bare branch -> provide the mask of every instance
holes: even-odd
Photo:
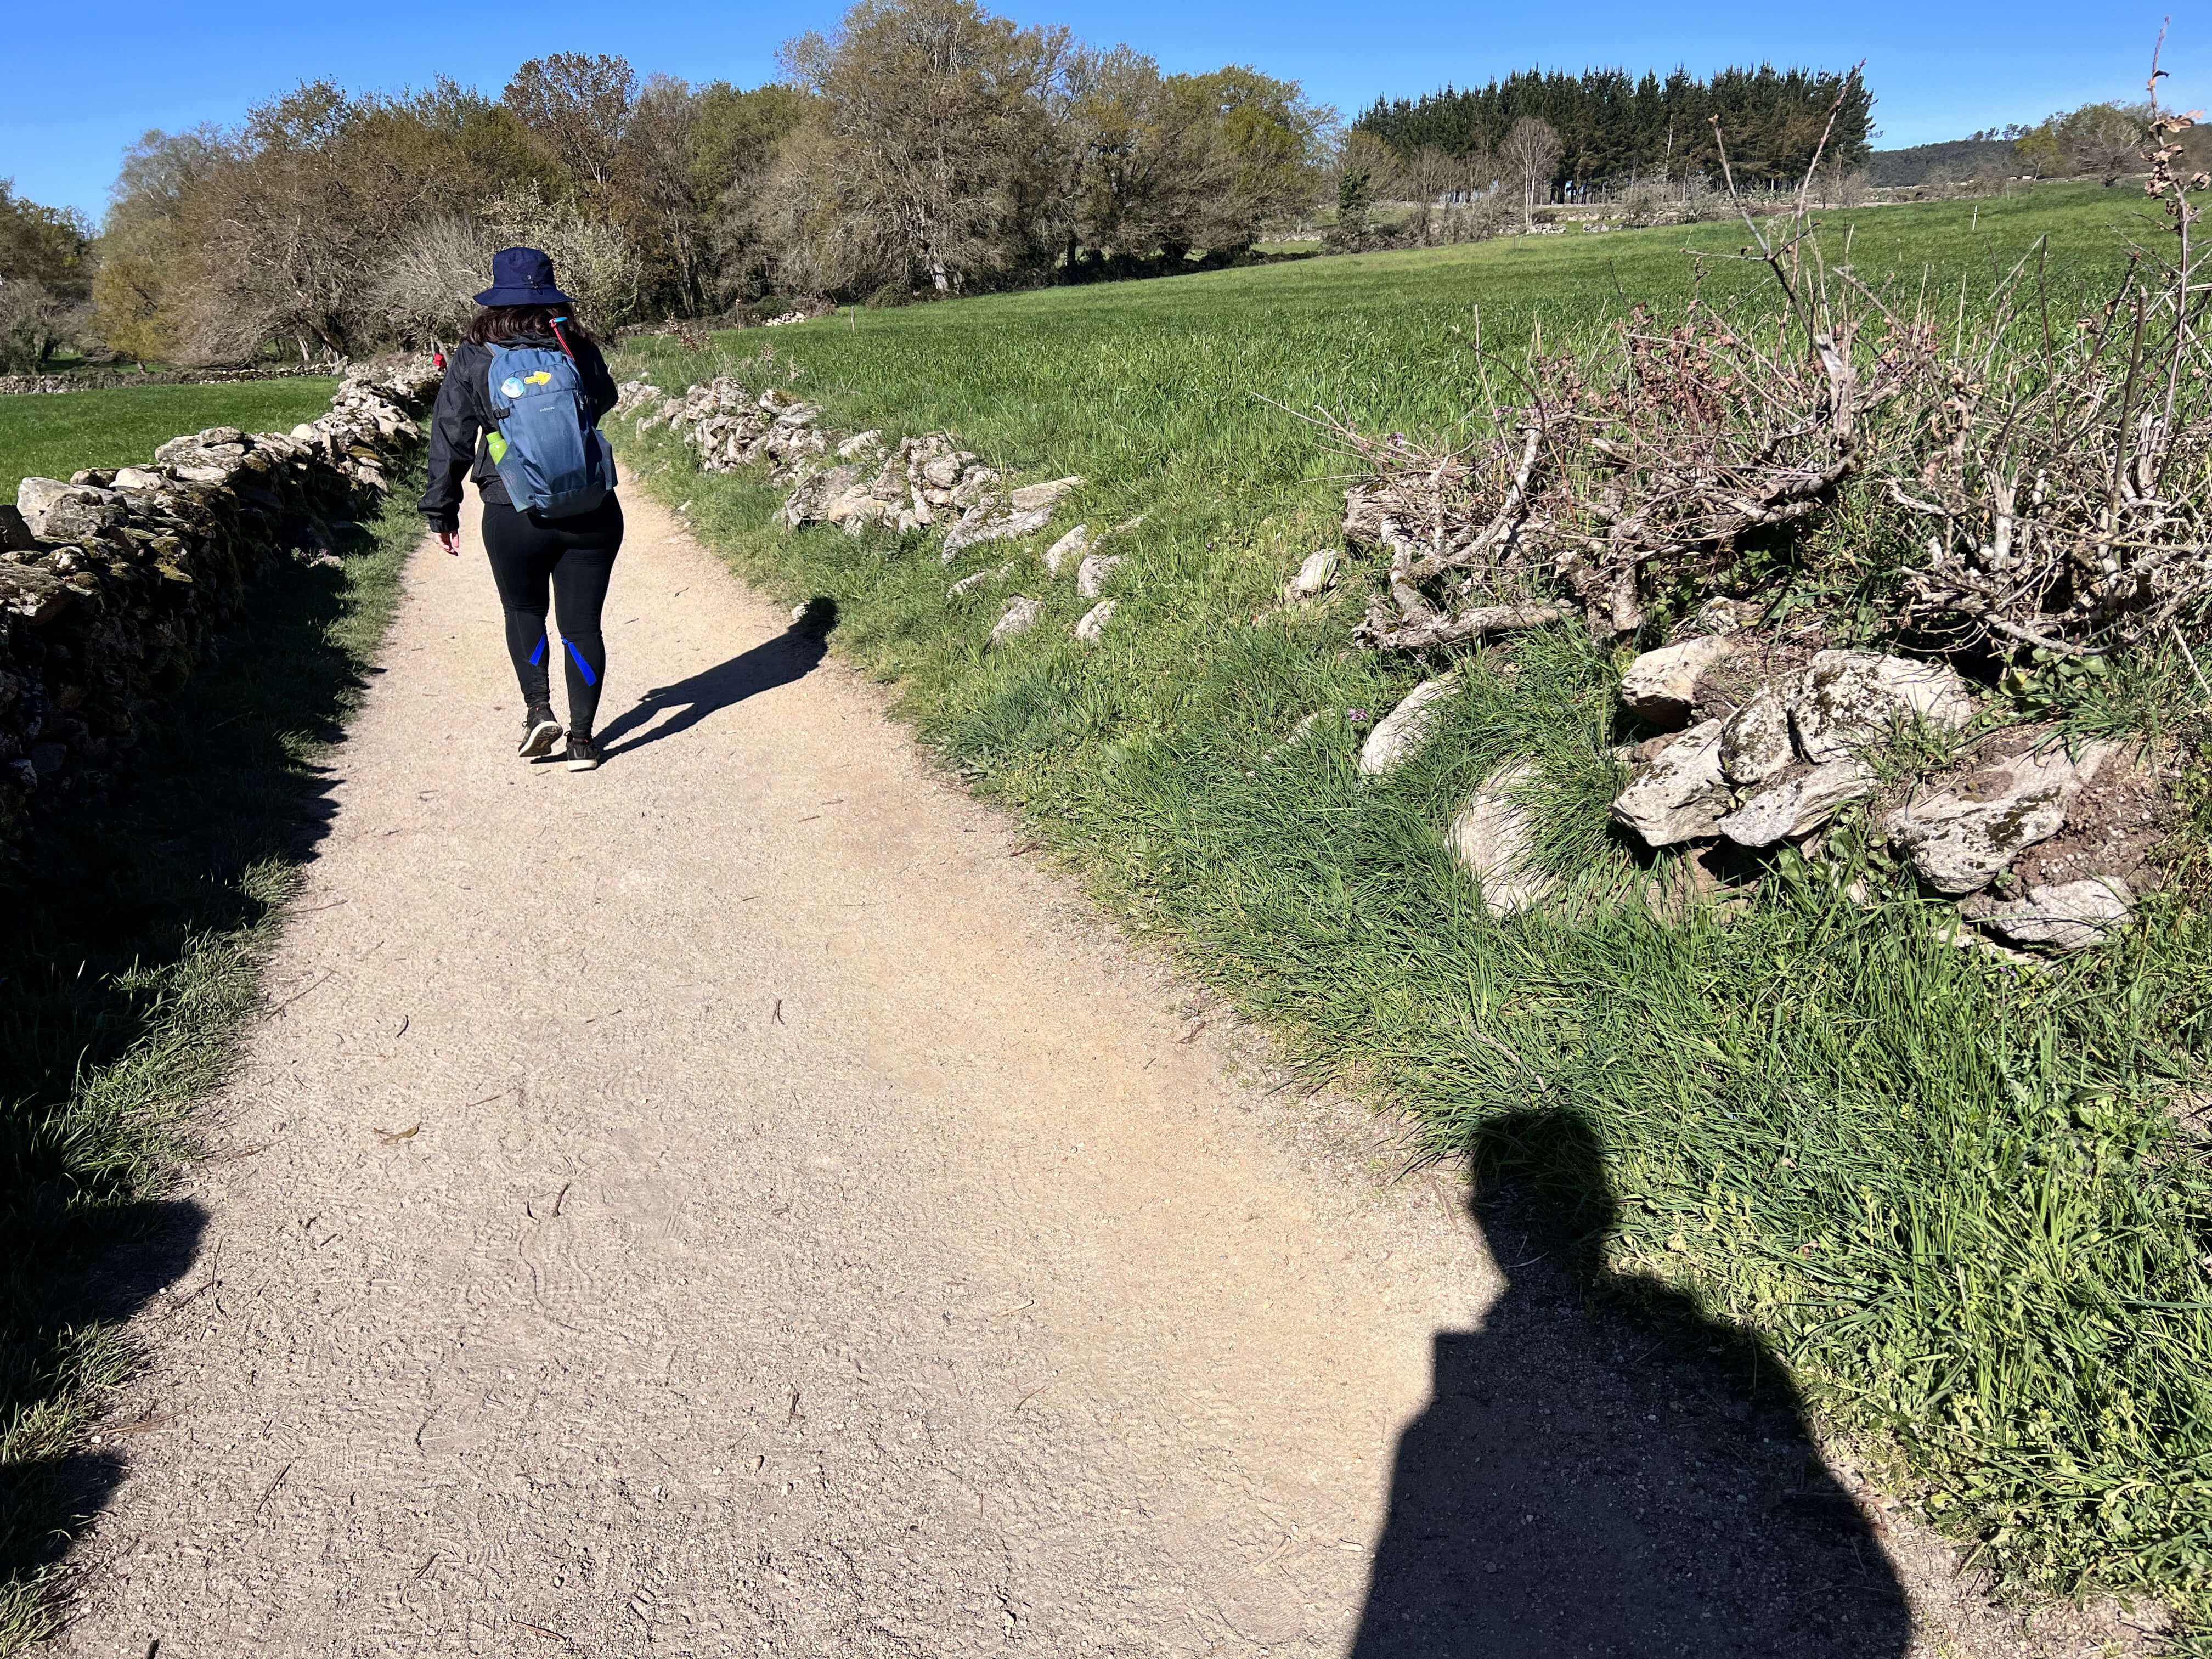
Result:
[[[1513,606],[1486,606],[1447,617],[1437,616],[1391,626],[1372,615],[1355,630],[1355,637],[1382,649],[1417,652],[1468,643],[1490,635],[1547,626],[1565,621],[1569,613],[1560,606],[1548,604]]]

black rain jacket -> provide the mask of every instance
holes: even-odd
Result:
[[[428,462],[428,482],[419,507],[432,532],[457,531],[465,476],[476,483],[488,504],[512,505],[503,483],[490,459],[483,438],[493,424],[488,378],[493,354],[489,346],[463,343],[452,352],[434,408]],[[574,351],[586,408],[594,426],[614,405],[619,393],[598,347],[587,342],[578,342]],[[558,343],[550,337],[517,336],[509,344],[559,349]]]

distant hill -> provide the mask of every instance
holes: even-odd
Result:
[[[1881,186],[1910,186],[1925,184],[1932,173],[1960,178],[1991,167],[2014,171],[2014,142],[2001,138],[1979,139],[1969,138],[1893,149],[1871,151],[1867,162],[1875,184]]]

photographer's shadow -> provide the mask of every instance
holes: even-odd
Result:
[[[1866,1520],[1820,1460],[1787,1376],[1756,1339],[1701,1316],[1679,1292],[1605,1274],[1596,1257],[1614,1210],[1595,1136],[1572,1111],[1528,1111],[1486,1125],[1475,1146],[1476,1215],[1510,1283],[1478,1330],[1437,1334],[1432,1400],[1402,1435],[1353,1659],[1694,1656],[1701,1659],[1886,1659],[1908,1651],[1912,1622],[1902,1589]]]
[[[606,756],[612,757],[687,731],[714,714],[753,696],[799,679],[817,667],[827,654],[827,639],[838,617],[835,600],[818,598],[808,601],[801,616],[783,632],[733,658],[672,685],[650,690],[637,702],[600,730],[598,738]]]

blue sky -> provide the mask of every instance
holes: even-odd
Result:
[[[2138,97],[2160,14],[2156,5],[2025,0],[1871,0],[1844,6],[1735,0],[1705,5],[1630,3],[1624,0],[1474,6],[1442,0],[1396,0],[1387,7],[1334,0],[1283,0],[1266,7],[1212,0],[1024,0],[996,7],[1026,21],[1060,21],[1099,46],[1127,41],[1176,71],[1240,62],[1302,81],[1311,95],[1353,113],[1379,94],[1408,96],[1449,81],[1466,85],[1528,64],[1710,69],[1760,58],[1837,68],[1864,57],[1885,144],[1931,142],[2101,97]],[[395,90],[446,74],[496,93],[518,60],[542,50],[622,52],[643,72],[753,84],[773,77],[775,46],[789,33],[835,23],[836,0],[714,7],[643,0],[613,4],[547,0],[520,6],[434,4],[405,0],[370,9],[258,0],[183,9],[152,0],[112,0],[93,14],[49,0],[24,0],[11,30],[22,75],[0,100],[0,173],[31,198],[100,213],[123,148],[144,130],[235,121],[250,105],[304,78],[328,75],[353,88]],[[2166,58],[2174,98],[2189,108],[2212,89],[2212,8],[2175,12]]]

